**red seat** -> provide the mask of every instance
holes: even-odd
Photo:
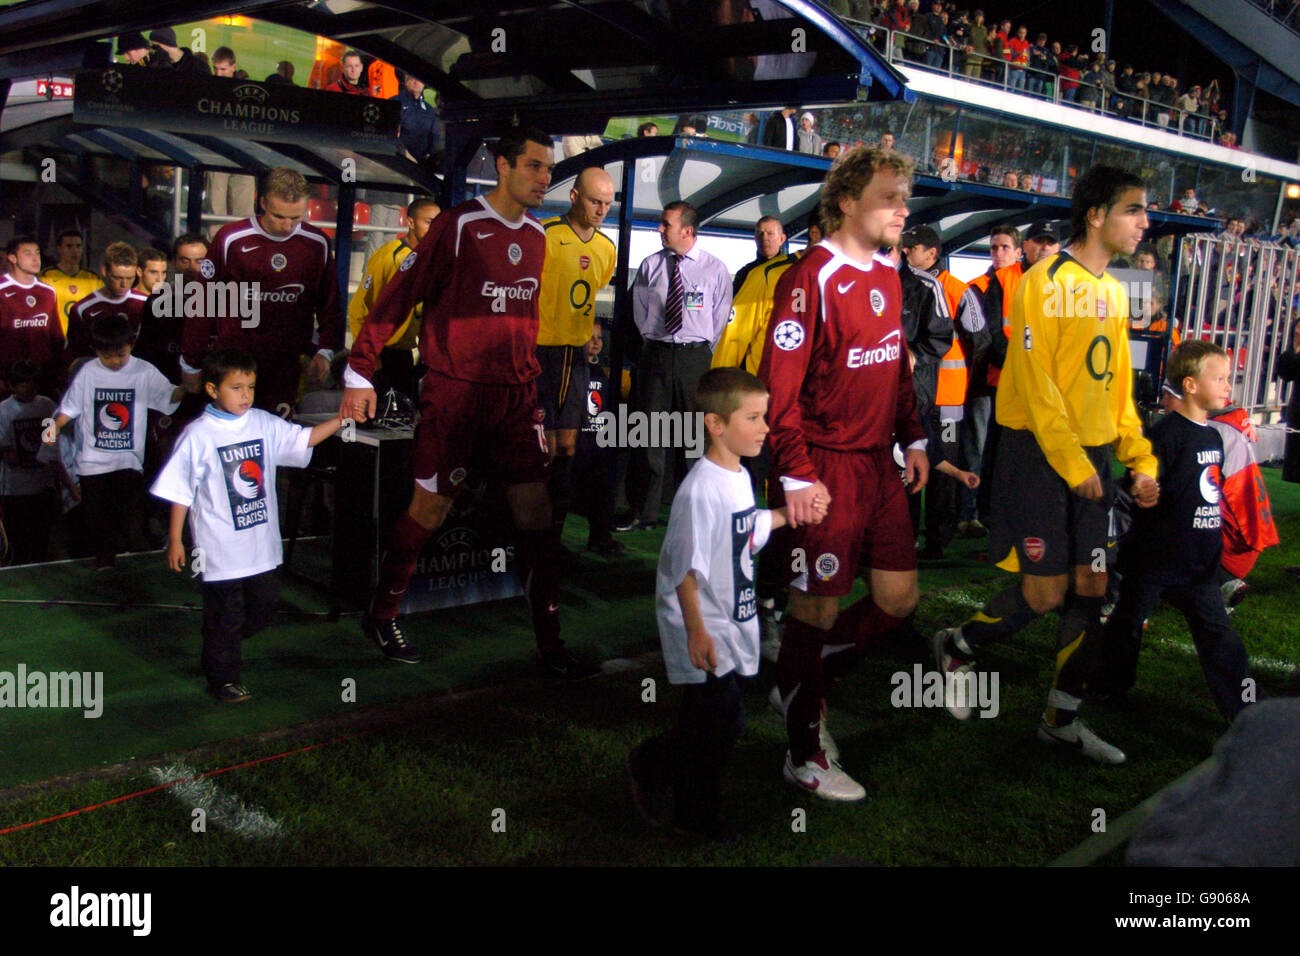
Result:
[[[371,207],[368,203],[360,202],[355,202],[353,212],[353,221],[354,225],[366,225],[370,224]]]

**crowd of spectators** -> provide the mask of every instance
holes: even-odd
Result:
[[[338,65],[321,78],[323,90],[330,92],[393,100],[402,106],[398,140],[408,158],[432,172],[440,170],[445,137],[435,107],[426,102],[423,82],[374,58],[368,58],[357,50],[346,50]],[[215,75],[240,80],[250,80],[249,74],[238,66],[235,52],[228,46],[220,46],[210,55],[180,46],[174,29],[165,27],[151,30],[147,40],[142,33],[123,34],[117,38],[116,50],[126,63],[185,74]],[[290,60],[281,60],[263,82],[270,84],[294,85],[295,68]],[[245,211],[242,199],[228,206],[224,197],[216,204],[226,208],[218,210],[209,203],[211,212],[251,215],[251,209]]]
[[[883,51],[889,48],[888,32],[896,32],[892,54],[910,64],[953,73],[978,82],[992,83],[1026,95],[1055,100],[1137,122],[1209,138],[1236,149],[1236,135],[1227,131],[1228,113],[1216,78],[1203,85],[1184,85],[1179,77],[1157,71],[1142,71],[1071,42],[1050,39],[1045,32],[1032,33],[1027,25],[1014,26],[1012,20],[986,21],[985,11],[960,9],[950,0],[832,0],[827,5],[842,15],[869,25],[868,38]]]

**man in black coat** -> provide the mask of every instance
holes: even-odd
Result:
[[[798,109],[791,106],[787,106],[768,114],[762,135],[762,145],[793,151],[797,148],[797,126],[793,118]]]
[[[1300,427],[1300,320],[1293,327],[1291,336],[1283,342],[1277,361],[1277,373],[1279,378],[1292,384],[1292,390],[1286,414],[1287,432],[1283,470],[1283,480],[1300,484],[1300,435],[1297,431]]]

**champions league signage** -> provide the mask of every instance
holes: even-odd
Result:
[[[312,145],[395,153],[401,108],[396,102],[303,89],[285,84],[267,84],[201,75],[159,75],[159,70],[116,64],[101,70],[83,71],[76,77],[73,119],[79,124],[163,129],[172,132]]]

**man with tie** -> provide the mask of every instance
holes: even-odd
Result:
[[[730,272],[722,261],[697,246],[698,213],[691,204],[679,200],[665,206],[658,228],[664,248],[643,261],[633,287],[633,317],[645,343],[632,388],[634,407],[649,416],[668,411],[682,416],[694,412],[693,395],[700,376],[710,368],[713,347],[730,317],[732,294]],[[632,531],[654,527],[658,522],[669,450],[662,447],[635,447],[626,480],[630,513],[615,531]],[[681,457],[681,449],[674,449],[674,462]]]

